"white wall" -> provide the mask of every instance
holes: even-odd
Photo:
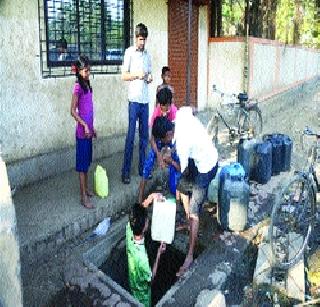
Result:
[[[215,84],[218,90],[231,94],[234,93],[238,93],[242,91],[243,79],[243,70],[244,48],[244,42],[211,42],[209,43],[208,88],[208,107],[215,107],[219,100],[217,95],[212,93],[212,85]]]
[[[252,64],[250,78],[250,88],[249,93],[251,97],[264,98],[289,89],[299,84],[315,77],[320,74],[319,73],[320,52],[316,50],[299,47],[284,45],[274,41],[261,40],[257,39],[253,39],[250,43],[251,53],[251,62]]]
[[[0,5],[0,100],[1,104],[0,123],[0,140],[5,161],[10,162],[63,148],[74,144],[74,121],[70,115],[70,107],[71,93],[75,77],[70,77],[55,79],[42,79],[40,71],[38,20],[38,6],[37,1],[1,0]],[[127,126],[127,85],[120,78],[120,74],[114,75],[102,75],[96,76],[91,80],[94,92],[95,115],[95,123],[99,137],[103,137],[126,132]],[[134,0],[134,25],[141,21],[148,26],[150,34],[147,44],[153,60],[153,71],[155,79],[151,87],[151,97],[155,96],[156,85],[160,83],[161,67],[167,64],[167,6],[165,0]]]
[[[198,91],[197,95],[198,99],[198,109],[201,110],[205,108],[207,104],[208,88],[208,10],[207,6],[199,6],[199,19],[198,42]]]

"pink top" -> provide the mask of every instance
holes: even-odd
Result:
[[[168,111],[166,115],[168,119],[168,120],[173,121],[175,120],[176,116],[177,109],[173,102],[171,104]],[[158,117],[163,116],[162,112],[161,111],[160,104],[157,104],[157,105],[155,108],[150,121],[150,127],[152,127],[155,119]]]
[[[89,89],[87,93],[84,92],[79,83],[75,83],[73,90],[73,94],[77,95],[79,99],[78,102],[78,114],[85,123],[87,124],[90,131],[91,136],[92,138],[93,132],[93,96]],[[84,127],[78,122],[77,121],[76,132],[76,137],[81,139],[85,138],[85,136]]]

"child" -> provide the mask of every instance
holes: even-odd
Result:
[[[177,109],[173,103],[172,105],[172,93],[169,88],[165,87],[160,89],[157,93],[157,100],[159,104],[156,107],[151,118],[150,122],[150,126],[152,127],[155,119],[158,117],[163,116],[167,117],[168,119],[169,120],[173,122],[175,119]],[[165,165],[159,150],[158,149],[153,135],[152,134],[150,141],[151,147],[152,149],[156,154],[159,166],[164,169]]]
[[[126,227],[126,248],[128,259],[128,263],[129,283],[132,295],[142,304],[147,307],[151,306],[151,281],[155,277],[161,253],[165,251],[165,244],[161,243],[160,247],[159,247],[156,260],[151,273],[151,271],[147,254],[144,243],[144,235],[148,227],[147,210],[139,204],[135,204],[129,216],[129,222]]]
[[[80,203],[86,208],[90,209],[94,208],[89,199],[93,194],[88,189],[88,172],[92,159],[92,138],[97,136],[93,124],[93,109],[92,88],[89,80],[90,72],[89,59],[85,56],[80,56],[73,68],[75,71],[77,79],[73,89],[73,92],[71,104],[71,114],[77,122],[76,131],[76,171],[79,172],[80,188]]]
[[[171,84],[170,85],[171,77],[171,71],[169,67],[167,66],[163,66],[162,68],[162,72],[161,77],[163,81],[163,83],[159,85],[158,85],[157,89],[157,93],[163,88],[168,88],[171,92],[173,96],[174,94],[174,90]],[[174,103],[174,101],[171,102]]]
[[[160,152],[163,148],[167,147],[171,150],[171,154],[166,156],[162,158],[165,166],[169,166],[169,171],[175,173],[175,176],[170,176],[173,180],[177,181],[176,177],[180,175],[180,166],[178,157],[175,152],[173,142],[172,144],[173,134],[173,126],[172,122],[165,117],[157,117],[153,125],[152,130],[152,134],[154,138],[157,147],[157,151]],[[138,199],[141,204],[144,196],[145,183],[149,178],[151,174],[157,155],[155,151],[151,149],[145,162],[144,166],[142,179],[139,186],[139,194]],[[174,187],[175,183],[169,185]]]

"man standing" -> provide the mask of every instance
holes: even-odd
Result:
[[[189,220],[190,224],[189,245],[189,249],[183,265],[176,276],[181,276],[189,268],[193,261],[193,254],[198,235],[199,221],[199,214],[207,195],[208,186],[216,174],[218,165],[218,154],[206,130],[198,119],[193,115],[191,107],[183,106],[177,112],[175,126],[175,133],[174,137],[176,142],[176,148],[180,161],[182,176],[177,188],[182,194],[191,194],[189,206]]]
[[[151,58],[145,47],[146,40],[148,36],[148,29],[144,24],[140,23],[135,27],[135,45],[128,48],[125,52],[122,70],[122,79],[125,81],[129,81],[128,96],[129,106],[128,108],[129,112],[128,130],[125,145],[124,157],[122,169],[122,182],[125,184],[129,184],[134,143],[134,139],[137,119],[139,122],[139,175],[142,176],[145,157],[145,152],[148,142],[148,128],[149,106],[148,84],[152,82],[151,67]]]

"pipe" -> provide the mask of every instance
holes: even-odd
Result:
[[[192,0],[189,0],[188,9],[188,40],[187,59],[187,64],[186,62],[187,68],[187,73],[186,92],[186,100],[185,104],[186,106],[190,106],[191,105],[190,96],[190,92],[191,72],[191,63],[192,65],[191,56],[191,37],[192,27],[191,29],[192,23]]]

